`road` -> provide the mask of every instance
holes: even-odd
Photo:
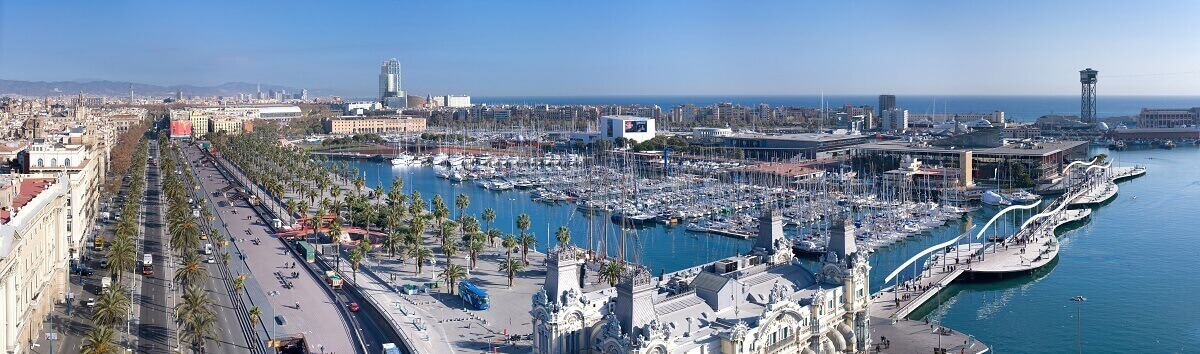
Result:
[[[218,223],[230,236],[235,245],[234,260],[244,262],[248,271],[247,287],[250,292],[259,291],[265,295],[265,304],[256,304],[263,312],[262,329],[269,338],[303,334],[312,349],[317,352],[356,353],[360,351],[350,331],[362,336],[369,348],[378,348],[380,329],[366,316],[350,315],[351,323],[346,320],[345,312],[337,307],[345,306],[342,300],[331,297],[324,288],[324,281],[315,274],[304,271],[304,261],[294,257],[283,242],[274,237],[267,221],[243,198],[231,197],[236,191],[235,184],[212,165],[201,161],[202,154],[198,147],[185,145],[183,149],[189,167],[195,172],[204,195],[217,211]],[[283,316],[285,325],[275,321],[275,315]],[[297,264],[297,268],[290,268],[293,263]],[[260,240],[256,246],[253,241]]]
[[[170,352],[172,347],[172,338],[167,291],[170,280],[165,278],[169,270],[163,268],[165,252],[163,242],[164,238],[161,193],[161,180],[157,166],[147,166],[146,177],[146,186],[144,194],[144,237],[142,247],[142,254],[152,254],[156,261],[154,274],[142,276],[140,299],[134,302],[141,305],[136,334],[138,339],[137,352],[144,353],[161,353]],[[157,144],[152,140],[149,144],[148,155],[152,157],[158,156]],[[142,256],[138,255],[137,260],[141,262]]]
[[[174,288],[171,277],[178,264],[167,250],[169,235],[165,230],[165,201],[161,197],[162,180],[158,166],[148,166],[145,205],[145,237],[143,243],[143,252],[153,254],[157,267],[153,275],[144,276],[142,284],[140,323],[138,329],[138,353],[164,353],[177,346],[177,329],[169,322],[174,320],[172,310],[181,295],[181,289]],[[207,264],[209,278],[203,284],[213,302],[217,323],[215,327],[216,339],[206,342],[205,353],[244,353],[248,351],[247,339],[239,322],[237,310],[227,290],[223,275],[217,264]],[[150,140],[149,156],[157,158],[159,154],[156,140]]]

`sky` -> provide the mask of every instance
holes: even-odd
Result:
[[[42,81],[97,79],[167,85],[179,84],[214,85],[230,81],[270,83],[364,97],[375,95],[380,63],[394,56],[403,64],[403,88],[411,94],[465,94],[481,96],[672,95],[735,95],[894,94],[1078,95],[1078,71],[1087,67],[1099,69],[1101,95],[1200,95],[1200,1],[640,1],[199,1],[38,1],[0,0],[0,79]]]

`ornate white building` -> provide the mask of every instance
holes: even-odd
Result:
[[[546,285],[532,298],[533,353],[836,353],[865,352],[869,346],[869,265],[865,254],[855,250],[853,225],[841,223],[834,227],[828,253],[821,258],[819,272],[812,272],[794,260],[790,243],[783,235],[782,222],[777,213],[769,212],[760,217],[759,231],[753,252],[657,277],[641,266],[628,266],[615,287],[590,282],[596,275],[586,276],[585,253],[574,247],[561,247],[549,252]]]

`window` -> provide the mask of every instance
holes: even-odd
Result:
[[[52,158],[50,162],[50,164],[52,167],[57,165],[57,160],[56,158]]]
[[[37,161],[36,165],[37,167],[41,167],[45,165],[44,164],[43,159],[39,158]]]
[[[68,158],[64,159],[63,166],[71,166],[70,160],[71,159]]]

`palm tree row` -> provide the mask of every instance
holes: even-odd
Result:
[[[144,138],[139,140],[126,174],[129,178],[126,193],[127,197],[120,208],[121,213],[115,224],[113,237],[107,244],[105,251],[109,276],[116,280],[114,284],[103,290],[96,302],[96,309],[92,316],[94,327],[84,336],[80,352],[86,354],[112,354],[120,351],[119,345],[115,343],[117,325],[123,322],[130,310],[131,302],[128,290],[121,282],[126,272],[133,272],[136,265],[136,255],[138,248],[136,242],[139,231],[139,216],[145,189],[145,179],[148,151],[148,141]]]
[[[207,341],[216,337],[216,318],[212,309],[213,301],[201,285],[210,275],[200,255],[202,239],[209,237],[218,247],[223,263],[228,261],[228,253],[223,251],[227,243],[224,235],[216,232],[205,232],[213,230],[211,225],[215,218],[205,204],[205,199],[192,196],[197,183],[190,173],[173,173],[178,170],[182,172],[184,166],[178,157],[182,155],[176,146],[168,141],[165,135],[160,135],[159,140],[162,175],[162,189],[167,208],[166,216],[169,239],[168,243],[180,262],[172,280],[184,292],[175,309],[175,320],[180,329],[179,340],[196,352],[203,352]]]
[[[466,194],[458,194],[453,200],[456,218],[451,218],[451,208],[440,194],[426,200],[415,190],[406,195],[403,189],[404,180],[394,177],[389,190],[380,185],[368,190],[364,189],[366,182],[360,171],[344,161],[330,161],[326,157],[312,154],[298,146],[278,144],[276,132],[263,131],[249,134],[221,135],[213,139],[214,147],[226,159],[237,166],[250,180],[276,199],[281,200],[287,214],[299,219],[308,218],[313,237],[326,226],[330,229],[331,242],[339,239],[341,232],[348,225],[381,232],[376,248],[405,263],[409,258],[414,262],[416,275],[422,274],[425,263],[433,258],[434,254],[427,245],[426,235],[432,231],[433,241],[446,259],[446,264],[438,275],[452,285],[465,275],[466,268],[454,268],[453,257],[464,252],[470,260],[468,267],[474,270],[478,265],[478,256],[495,245],[498,238],[509,259],[501,262],[502,269],[508,269],[510,282],[528,263],[528,254],[538,243],[536,235],[529,231],[531,224],[528,214],[517,216],[518,237],[493,228],[497,213],[489,207],[476,216],[465,212],[472,203]],[[369,236],[347,255],[355,275],[359,265],[371,252]],[[512,252],[518,247],[522,254],[520,266],[510,265]],[[570,237],[564,226],[556,236],[563,245]],[[324,221],[332,215],[333,222]],[[342,185],[352,186],[344,191]]]

